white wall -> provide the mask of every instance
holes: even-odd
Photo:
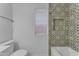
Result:
[[[25,49],[27,49],[29,51],[30,55],[48,55],[48,40],[47,33],[42,35],[35,35],[35,14],[36,10],[41,9],[45,9],[45,10],[48,16],[47,10],[48,12],[48,4],[26,4],[28,3],[24,4],[19,4],[21,3],[17,4],[13,4],[13,12],[14,26],[14,39],[18,44],[20,47],[20,48]],[[46,15],[47,19],[48,19],[48,18]]]
[[[11,40],[13,38],[12,35],[12,31],[13,27],[12,29],[12,24],[12,23],[14,23],[9,20],[3,17],[6,17],[12,19],[12,5],[7,3],[0,3],[0,43],[4,42],[8,40]],[[2,17],[1,18],[1,16],[2,16]]]
[[[12,18],[12,4],[4,3],[0,3],[0,44],[7,41],[12,40],[13,36],[13,24],[12,26],[13,22],[11,22],[10,18],[11,20]],[[0,55],[4,54],[2,55],[8,55],[13,52],[13,48],[12,43],[11,45],[12,47],[11,47],[7,49],[5,50],[7,51],[5,51],[1,54]],[[8,19],[9,17],[10,19]],[[7,18],[6,19],[6,17],[7,17]]]
[[[2,16],[12,19],[12,4],[8,3],[0,3],[0,16]]]

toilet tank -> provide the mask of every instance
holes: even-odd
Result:
[[[0,45],[0,56],[8,56],[12,54],[14,49],[14,40],[10,40],[5,42],[1,44]]]

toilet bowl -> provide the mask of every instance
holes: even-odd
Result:
[[[18,50],[11,54],[10,56],[24,56],[28,55],[28,51],[26,50],[21,49],[19,50]]]
[[[14,43],[13,45],[14,41],[15,40],[10,40],[1,44],[0,45],[1,49],[0,47],[0,56],[4,56],[2,55],[9,56],[26,56],[28,53],[28,51],[24,49],[19,49],[15,51],[14,50]]]

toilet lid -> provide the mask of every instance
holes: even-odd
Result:
[[[11,53],[11,56],[23,56],[27,55],[27,50],[19,50],[15,51],[12,55]]]

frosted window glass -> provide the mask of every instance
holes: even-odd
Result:
[[[47,23],[46,14],[45,10],[44,10],[40,9],[42,10],[37,10],[36,15],[36,25],[35,23],[36,27],[35,30],[36,28],[35,32],[38,33],[45,33],[46,31],[46,27]]]

